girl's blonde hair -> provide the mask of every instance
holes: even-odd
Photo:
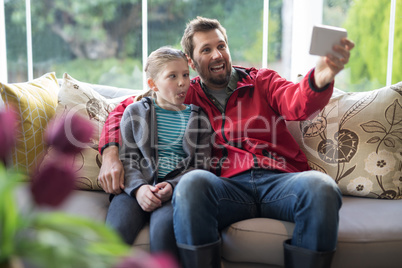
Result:
[[[187,58],[183,51],[168,46],[164,46],[154,51],[148,56],[146,66],[145,64],[146,79],[153,78],[151,79],[156,80],[161,72],[163,71],[164,65],[171,61],[175,60],[182,59],[187,63]],[[154,90],[150,89],[144,93],[137,96],[134,101],[138,101],[144,97],[150,96],[154,97]]]

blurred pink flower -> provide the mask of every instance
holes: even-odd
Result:
[[[15,114],[13,110],[9,110],[1,109],[0,112],[0,145],[1,143],[0,150],[0,162],[6,163],[6,161],[10,154],[14,145],[15,145],[16,137],[16,118]]]
[[[136,254],[132,256],[124,258],[121,263],[120,263],[113,268],[179,268],[179,266],[175,259],[171,256],[167,254],[148,254],[150,253],[136,251]]]
[[[46,205],[56,207],[60,205],[75,188],[76,173],[73,171],[72,166],[73,156],[58,153],[48,160],[32,177],[30,187],[31,192],[34,200],[37,205]]]
[[[67,115],[52,121],[48,125],[45,136],[45,140],[48,145],[53,147],[61,152],[68,154],[77,154],[84,148],[85,144],[89,142],[94,132],[93,126],[88,120],[81,116],[76,114],[67,114]]]

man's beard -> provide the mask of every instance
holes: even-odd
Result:
[[[231,72],[231,70],[227,70],[227,71],[224,75],[217,77],[208,76],[208,74],[204,73],[197,62],[193,60],[194,66],[197,72],[201,79],[205,84],[214,85],[218,87],[222,87],[225,86],[229,83]]]

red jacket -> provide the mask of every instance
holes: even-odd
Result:
[[[285,172],[296,172],[309,170],[306,157],[286,127],[285,120],[304,120],[317,112],[327,104],[332,94],[333,83],[319,90],[315,86],[313,76],[314,69],[297,85],[282,78],[274,71],[267,69],[260,69],[235,67],[240,77],[237,88],[228,99],[223,114],[206,95],[201,86],[199,77],[193,78],[185,102],[200,106],[208,116],[214,130],[212,154],[213,158],[212,169],[218,176],[230,177],[254,167],[279,170]],[[133,98],[129,98],[121,103],[110,115],[103,129],[99,145],[100,151],[111,144],[119,144],[119,122],[126,106],[133,102]]]

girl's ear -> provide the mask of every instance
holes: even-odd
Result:
[[[158,92],[158,89],[153,79],[152,78],[148,78],[147,81],[147,83],[150,89],[156,92],[157,90]]]

